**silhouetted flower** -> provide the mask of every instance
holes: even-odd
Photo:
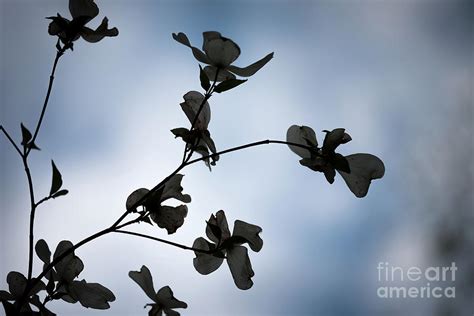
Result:
[[[129,277],[133,280],[142,288],[145,293],[154,303],[145,305],[145,307],[150,306],[152,307],[149,312],[149,316],[161,316],[163,312],[168,316],[179,316],[180,314],[172,309],[181,308],[187,308],[187,303],[177,300],[173,295],[173,293],[169,286],[162,287],[158,292],[155,292],[152,276],[148,268],[144,264],[139,271],[129,271]]]
[[[301,144],[310,148],[305,148],[293,145],[289,145],[290,149],[303,159],[299,160],[301,164],[315,171],[322,172],[329,183],[333,183],[337,171],[342,176],[350,190],[358,197],[364,197],[367,193],[372,180],[382,178],[385,171],[384,163],[376,156],[369,154],[354,154],[345,157],[335,151],[339,145],[352,141],[350,135],[346,133],[344,128],[338,128],[331,131],[324,130],[326,133],[322,148],[319,148],[315,133],[310,127],[293,125],[287,130],[287,141],[292,143]]]
[[[188,210],[185,204],[175,207],[162,205],[163,202],[171,198],[187,203],[191,203],[191,197],[187,194],[182,194],[183,187],[181,186],[182,174],[176,174],[169,179],[165,184],[162,189],[155,192],[148,197],[140,205],[144,206],[146,210],[150,212],[150,218],[161,228],[165,228],[169,234],[175,233],[177,229],[183,225]],[[146,195],[150,192],[147,188],[142,188],[136,190],[129,195],[126,202],[126,207],[128,211],[136,211],[132,207]]]
[[[222,81],[230,79],[235,79],[235,75],[243,77],[249,77],[254,74],[273,58],[273,52],[258,61],[246,67],[242,68],[232,65],[232,64],[239,56],[241,52],[239,46],[232,40],[224,37],[218,32],[213,31],[203,32],[203,42],[202,51],[195,47],[191,46],[190,41],[184,33],[173,33],[173,38],[180,43],[192,49],[194,57],[200,62],[207,64],[204,70],[210,80],[215,80],[217,70],[219,70],[217,78],[217,81]]]
[[[251,288],[254,282],[251,279],[254,275],[246,246],[245,248],[242,244],[247,243],[252,250],[256,252],[260,251],[263,245],[263,241],[258,234],[263,230],[258,226],[254,225],[238,220],[235,221],[232,236],[230,233],[224,211],[219,210],[214,217],[213,213],[207,223],[206,234],[213,244],[202,237],[196,239],[193,244],[193,248],[203,250],[209,253],[195,251],[196,258],[193,259],[193,265],[199,273],[206,275],[218,269],[221,265],[225,257],[236,285],[239,289],[245,290]]]
[[[94,30],[84,26],[99,14],[99,9],[93,0],[69,0],[69,9],[73,20],[69,20],[63,17],[59,13],[54,17],[47,17],[53,21],[49,25],[48,29],[49,35],[58,36],[62,43],[69,45],[72,49],[72,42],[77,40],[80,37],[89,42],[94,43],[99,41],[106,37],[118,36],[118,29],[116,28],[108,29],[108,17],[104,17],[100,25]]]
[[[21,300],[28,283],[27,279],[22,273],[14,271],[10,271],[7,276],[7,280],[9,291],[0,290],[0,301],[3,305],[8,316],[9,315],[16,315],[19,302]],[[27,314],[32,312],[31,308],[30,303],[36,306],[39,301],[37,293],[45,289],[46,285],[40,280],[30,291],[27,296],[27,300],[23,304],[20,309],[21,313]],[[44,308],[39,309],[43,312],[49,311],[43,307]],[[14,304],[9,302],[14,301]]]
[[[183,96],[185,101],[179,104],[192,125],[202,103],[203,105],[202,109],[195,122],[193,131],[186,128],[177,128],[170,131],[176,136],[174,137],[181,137],[186,142],[189,149],[193,148],[197,152],[203,156],[208,156],[211,152],[215,154],[217,151],[215,144],[211,137],[211,135],[207,128],[209,124],[211,116],[211,112],[209,104],[206,100],[204,103],[205,96],[196,91],[190,91]],[[213,156],[211,162],[208,158],[204,160],[205,164],[211,169],[211,165],[215,165],[219,158],[219,156]]]

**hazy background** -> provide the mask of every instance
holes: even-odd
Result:
[[[162,229],[140,225],[136,230],[190,245],[197,236],[204,236],[205,222],[210,214],[224,208],[231,226],[235,218],[263,226],[264,247],[260,253],[249,253],[254,270],[254,287],[246,292],[237,289],[226,264],[209,276],[200,276],[192,266],[193,253],[132,236],[108,235],[76,251],[86,265],[80,277],[92,282],[99,282],[113,290],[117,298],[109,311],[86,310],[78,304],[52,303],[47,306],[60,315],[144,315],[143,306],[150,301],[126,273],[146,265],[152,270],[156,289],[170,284],[176,297],[189,303],[183,315],[402,315],[472,315],[473,307],[473,159],[473,2],[466,1],[97,1],[102,13],[91,24],[95,28],[105,14],[121,35],[92,45],[81,40],[61,59],[44,124],[36,144],[43,150],[33,153],[30,160],[38,198],[48,194],[51,180],[50,159],[54,159],[71,194],[41,206],[37,213],[35,239],[44,238],[53,250],[63,238],[75,242],[111,224],[123,211],[127,195],[138,187],[151,187],[176,168],[182,154],[183,142],[173,139],[170,129],[190,124],[178,106],[187,90],[199,90],[198,66],[189,49],[171,39],[171,32],[185,32],[195,46],[202,47],[202,31],[215,30],[239,43],[242,53],[235,65],[246,66],[274,50],[276,57],[244,85],[211,99],[212,116],[210,130],[219,150],[267,138],[284,139],[288,127],[294,123],[312,126],[322,141],[321,129],[346,128],[354,140],[340,148],[342,153],[369,152],[382,158],[386,166],[386,177],[373,183],[366,199],[356,199],[338,176],[332,186],[321,175],[299,165],[297,157],[286,146],[268,145],[223,156],[211,174],[202,163],[184,169],[183,187],[193,198],[184,226],[169,238]],[[47,34],[48,17],[58,12],[69,18],[67,1],[0,1],[1,122],[19,143],[21,122],[33,130],[41,108],[57,40]],[[5,289],[8,270],[27,271],[28,202],[26,182],[20,159],[3,136],[0,141],[1,188],[0,193],[0,287]],[[377,265],[380,261],[405,267],[450,265],[453,260],[457,263],[456,299],[378,299]],[[40,262],[35,257],[35,273],[39,273]]]

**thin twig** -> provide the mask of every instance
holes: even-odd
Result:
[[[29,253],[28,260],[28,282],[30,282],[32,277],[33,255],[34,233],[34,223],[36,207],[33,183],[31,173],[29,168],[26,153],[22,159],[25,171],[27,177],[29,194],[30,198],[30,210],[29,233],[29,248],[28,255]]]
[[[13,147],[14,147],[21,157],[23,157],[23,155],[20,149],[16,144],[12,138],[9,134],[2,125],[1,127],[0,125],[0,130],[4,133],[7,139],[9,140]]]
[[[64,48],[60,49],[62,50],[58,50],[54,61],[53,66],[51,73],[49,82],[46,96],[43,105],[41,112],[35,131],[31,140],[31,143],[34,143],[37,137],[40,130],[43,119],[46,111],[54,80],[54,77],[57,65],[60,58],[64,53]],[[32,148],[28,148],[26,155],[28,155]]]
[[[195,248],[173,242],[159,238],[139,233],[129,231],[121,230],[116,230],[113,232],[125,234],[132,235],[144,238],[149,239],[160,242],[177,247],[182,249],[189,250],[202,253],[210,254],[211,252],[206,250],[200,249]]]

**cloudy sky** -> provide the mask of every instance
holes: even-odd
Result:
[[[44,238],[53,250],[60,240],[78,241],[110,225],[123,211],[127,195],[139,187],[152,187],[179,165],[183,147],[182,141],[174,139],[169,130],[189,124],[179,105],[185,92],[199,89],[198,65],[190,50],[171,39],[172,32],[185,32],[195,46],[201,47],[203,31],[215,30],[237,42],[243,52],[235,65],[245,66],[273,51],[276,57],[244,85],[211,99],[212,119],[209,127],[219,150],[263,139],[284,139],[288,127],[294,124],[312,126],[321,142],[323,129],[346,128],[353,140],[340,148],[342,153],[370,152],[382,158],[387,169],[384,179],[373,182],[366,199],[355,198],[340,177],[330,186],[321,175],[299,165],[298,157],[282,145],[267,145],[223,156],[211,173],[200,163],[184,169],[183,188],[193,198],[184,226],[170,237],[160,228],[140,225],[131,229],[189,245],[203,233],[210,214],[224,208],[231,225],[237,218],[263,227],[264,248],[258,253],[249,253],[255,274],[253,289],[238,291],[226,265],[207,277],[194,271],[191,252],[131,236],[109,234],[75,252],[86,263],[80,278],[106,285],[118,298],[108,311],[87,310],[90,315],[139,315],[149,298],[126,275],[146,264],[153,274],[156,288],[170,284],[176,297],[189,303],[184,315],[387,315],[408,314],[431,315],[442,308],[472,313],[472,283],[465,281],[473,277],[467,250],[472,248],[472,232],[457,236],[473,223],[473,96],[473,5],[467,1],[140,1],[97,1],[102,13],[91,25],[106,15],[121,34],[92,45],[81,40],[60,61],[49,106],[37,144],[42,150],[31,155],[31,167],[38,197],[48,193],[51,178],[50,159],[54,159],[71,194],[42,205],[37,213],[35,238]],[[57,40],[47,34],[47,17],[59,13],[69,17],[67,1],[0,0],[1,123],[17,141],[21,140],[20,121],[33,130],[43,102]],[[1,188],[0,193],[0,288],[7,288],[5,277],[10,270],[27,272],[28,205],[26,181],[20,160],[4,137],[0,141]],[[433,299],[382,299],[377,296],[377,266],[380,261],[403,267],[446,265],[455,260],[459,267],[456,298],[446,303]],[[82,306],[55,301],[48,306],[59,315],[83,315]],[[455,252],[439,252],[439,244],[455,235]],[[34,273],[41,272],[37,258]]]

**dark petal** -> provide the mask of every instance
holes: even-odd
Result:
[[[65,257],[61,260],[55,265],[55,269],[57,273],[59,278],[64,282],[69,283],[81,273],[84,267],[84,266],[80,258],[74,255],[74,251]],[[53,256],[53,261],[57,258],[63,253],[74,246],[70,241],[62,240],[58,245]]]
[[[88,17],[90,21],[91,20],[99,14],[99,10],[97,6],[94,2],[93,0],[69,0],[69,9],[72,17],[75,18],[83,16]]]
[[[219,32],[213,31],[206,31],[208,32],[203,32],[203,44],[202,49],[204,52],[210,40],[218,39],[222,38],[221,34]]]
[[[355,196],[360,198],[365,196],[368,192],[370,184],[372,180],[382,178],[385,172],[385,168],[383,162],[377,157],[370,154],[360,153],[347,156],[346,157],[350,167],[351,172],[347,173],[340,171],[339,172],[342,177],[351,191]]]
[[[192,52],[194,56],[198,61],[203,63],[210,64],[210,62],[206,55],[200,50],[198,48],[191,46],[189,40],[185,34],[180,32],[179,34],[173,33],[172,35],[173,39],[174,39],[178,42],[190,48],[191,48]]]
[[[193,265],[197,271],[201,274],[206,275],[211,273],[218,269],[221,266],[224,259],[223,258],[204,253],[195,251],[196,256],[193,260]],[[207,251],[215,249],[215,245],[210,243],[202,237],[200,237],[195,240],[193,244],[193,248]]]
[[[80,33],[83,39],[91,43],[95,43],[100,41],[101,40],[105,37],[113,37],[118,36],[119,32],[117,28],[115,27],[111,29],[108,29],[108,21],[107,17],[104,17],[101,24],[98,26],[96,30],[93,30],[85,26],[81,28]]]
[[[149,269],[144,265],[143,264],[140,271],[130,271],[128,275],[131,279],[137,283],[151,300],[156,302],[156,293],[154,288],[152,276]]]
[[[47,19],[53,20],[49,23],[48,29],[48,33],[53,36],[60,35],[61,32],[65,32],[66,28],[67,29],[70,22],[69,20],[64,18],[58,14],[56,17],[48,17]]]
[[[212,214],[211,215],[208,221],[211,224],[215,225],[220,228],[221,234],[221,239],[220,241],[223,241],[227,239],[231,236],[224,210],[221,210],[216,213],[216,215]],[[217,244],[219,241],[219,238],[216,237],[208,226],[206,226],[206,234],[208,238],[212,241]]]
[[[238,236],[242,237],[246,239],[251,249],[256,252],[260,251],[263,246],[263,241],[259,235],[262,231],[262,228],[258,226],[244,222],[245,221],[235,220],[234,227],[232,236]]]
[[[131,193],[128,197],[126,201],[126,207],[127,211],[131,212],[135,212],[137,207],[144,204],[144,201],[138,205],[136,205],[143,197],[149,193],[149,190],[145,188],[140,188]]]
[[[212,138],[211,137],[210,133],[208,130],[204,130],[201,134],[202,139],[212,153],[216,153],[217,151],[215,144]]]
[[[240,68],[236,66],[230,65],[227,69],[231,72],[239,76],[244,77],[249,77],[253,75],[272,59],[274,55],[274,53],[272,52],[260,60],[246,67],[242,68]]]
[[[116,300],[114,294],[107,288],[97,283],[88,283],[84,280],[81,281],[75,281],[68,287],[69,293],[72,297],[80,302],[82,306],[87,308],[100,309],[106,309],[110,308],[109,302]]]
[[[25,276],[22,273],[14,271],[12,271],[8,273],[7,278],[7,282],[9,286],[9,292],[16,298],[20,298],[22,295],[24,291],[27,284],[27,280]]]
[[[345,133],[345,129],[343,128],[338,128],[331,131],[323,131],[327,133],[323,142],[323,146],[322,149],[323,153],[328,154],[334,153],[335,149],[341,144],[344,144],[352,140],[349,134]]]
[[[224,69],[220,69],[216,81],[219,82],[224,81],[230,79],[236,79],[235,75]],[[214,81],[216,78],[216,74],[217,68],[214,66],[205,66],[204,71],[211,81]]]
[[[312,147],[317,147],[318,144],[314,130],[307,126],[291,125],[287,132],[286,139],[287,142],[299,144]],[[311,151],[302,147],[297,146],[293,145],[289,145],[290,150],[299,156],[303,158],[311,158]]]
[[[251,264],[248,254],[247,248],[243,246],[235,246],[227,250],[227,262],[231,272],[232,276],[237,287],[242,290],[246,290],[252,287],[253,283],[251,279],[254,275]]]
[[[172,198],[176,199],[185,203],[190,203],[191,199],[190,195],[182,193],[183,189],[181,182],[184,176],[185,175],[179,174],[177,174],[173,176],[166,182],[160,197],[160,202],[162,202],[170,198]]]
[[[223,37],[217,32],[204,32],[203,35],[204,40],[203,43],[203,49],[211,63],[213,65],[220,68],[226,68],[239,57],[240,53],[240,49],[238,45],[230,39]]]
[[[50,262],[51,252],[45,240],[41,239],[36,243],[35,247],[35,251],[37,255],[41,260],[43,262],[46,264],[49,264]]]
[[[338,153],[335,153],[329,157],[329,161],[332,166],[338,171],[342,171],[348,173],[350,173],[350,167],[348,162],[346,158],[342,155]]]
[[[184,302],[180,301],[174,297],[173,292],[169,286],[164,286],[166,287],[162,287],[156,294],[158,304],[159,302],[164,308],[168,309],[175,308],[187,308],[187,304]]]
[[[157,211],[151,213],[150,216],[153,221],[161,228],[165,228],[167,230],[168,234],[172,234],[176,232],[176,230],[184,224],[184,219],[187,215],[188,210],[186,205],[181,205],[176,207],[166,206],[160,206]]]
[[[198,112],[201,106],[203,107],[199,115],[194,124],[194,128],[201,130],[206,130],[210,121],[211,117],[211,112],[209,104],[206,99],[205,104],[201,105],[206,97],[197,91],[189,91],[182,97],[186,101],[180,104],[183,111],[192,125]]]
[[[331,184],[335,181],[334,180],[336,173],[335,169],[330,166],[327,166],[323,168],[323,172],[327,181]]]

